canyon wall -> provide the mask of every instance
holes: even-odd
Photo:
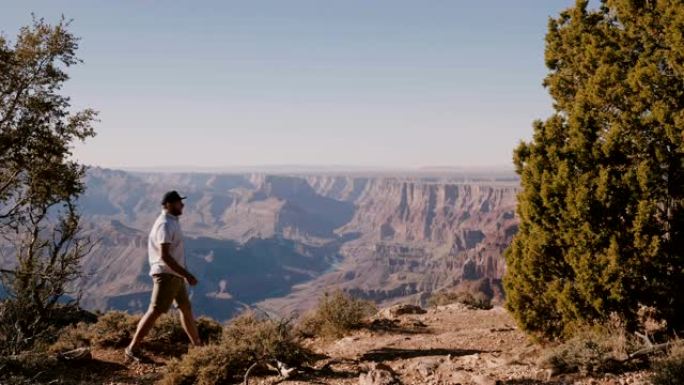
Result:
[[[339,288],[379,302],[424,301],[433,291],[457,286],[467,281],[487,280],[495,291],[505,268],[502,253],[517,230],[517,220],[514,213],[517,182],[509,180],[464,180],[460,178],[422,176],[346,175],[192,174],[134,173],[93,168],[86,177],[87,191],[80,201],[87,233],[98,241],[94,251],[85,259],[84,304],[92,308],[117,308],[141,312],[147,305],[151,281],[147,275],[146,243],[148,230],[160,211],[159,200],[164,191],[175,189],[188,196],[186,211],[181,219],[187,242],[188,265],[197,273],[201,283],[191,291],[198,313],[226,319],[244,306],[255,306],[277,313],[301,311],[314,303],[323,292]]]

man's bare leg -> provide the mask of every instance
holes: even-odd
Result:
[[[156,321],[164,312],[159,311],[154,308],[150,308],[143,316],[139,322],[136,331],[132,340],[128,347],[128,349],[132,351],[136,349],[144,338],[148,333],[153,326]]]
[[[180,314],[181,325],[189,338],[191,342],[194,346],[202,346],[197,327],[193,316],[192,311],[191,305],[187,305],[183,305],[178,307]]]

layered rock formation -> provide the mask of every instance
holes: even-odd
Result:
[[[333,287],[343,288],[363,297],[382,302],[415,297],[416,302],[422,302],[434,291],[460,285],[464,281],[486,279],[490,281],[495,292],[505,267],[502,254],[517,229],[517,221],[514,214],[517,185],[509,183],[460,183],[444,181],[388,179],[382,178],[321,178],[309,177],[309,182],[322,195],[353,202],[356,209],[352,220],[335,230],[337,234],[350,240],[342,245],[340,252],[344,258],[336,270],[301,287],[287,298],[267,301],[266,305],[275,309],[292,309],[312,304],[318,293]]]
[[[421,302],[433,291],[485,278],[495,284],[505,270],[501,253],[517,229],[514,213],[517,182],[496,179],[472,181],[452,177],[359,175],[176,174],[134,173],[93,168],[87,176],[87,192],[81,201],[87,232],[99,241],[94,251],[85,261],[86,273],[84,302],[91,307],[141,310],[146,306],[151,282],[147,276],[146,239],[148,230],[159,211],[158,199],[165,190],[176,189],[189,196],[182,224],[188,239],[188,257],[191,268],[198,273],[201,284],[192,290],[197,312],[225,319],[243,306],[254,305],[280,313],[303,309],[315,302],[323,291],[341,288],[380,302],[390,302],[409,297]]]

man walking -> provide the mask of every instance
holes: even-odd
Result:
[[[161,315],[167,312],[174,301],[181,314],[181,324],[193,345],[198,347],[201,343],[193,316],[185,282],[193,286],[198,283],[197,279],[186,269],[183,238],[178,217],[183,214],[183,198],[177,191],[169,191],[162,197],[162,212],[153,225],[149,235],[148,244],[148,255],[150,267],[150,271],[154,284],[149,308],[140,321],[134,336],[130,344],[125,350],[126,359],[141,360],[137,350],[139,345]]]

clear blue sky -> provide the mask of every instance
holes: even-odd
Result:
[[[0,0],[0,30],[9,37],[31,20],[30,12],[55,22],[61,14],[73,19],[72,30],[82,38],[79,55],[86,63],[73,69],[65,92],[72,96],[75,107],[89,106],[101,111],[97,137],[74,150],[84,163],[109,167],[150,167],[180,165],[207,167],[284,164],[401,167],[442,166],[485,166],[510,164],[512,150],[519,140],[530,138],[532,120],[550,115],[552,103],[541,83],[546,71],[543,61],[544,38],[548,17],[575,3],[571,0],[478,1],[334,0],[270,0],[218,1]]]

